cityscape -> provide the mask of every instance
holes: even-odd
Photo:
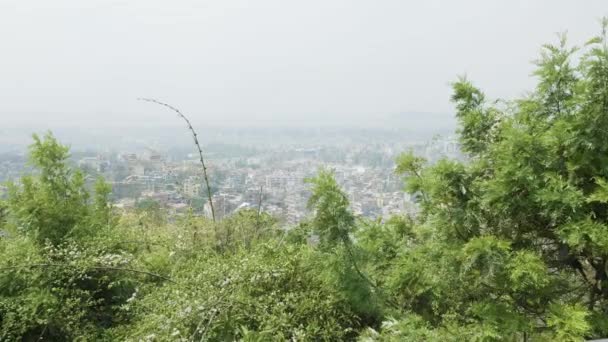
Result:
[[[605,341],[608,336],[608,0],[465,1],[235,0],[227,1],[1,0],[0,127],[0,341],[96,341],[155,342],[234,341],[457,342]]]
[[[461,158],[455,137],[436,137],[424,142],[400,142],[397,138],[375,137],[373,143],[361,138],[361,132],[339,131],[331,139],[315,145],[302,141],[293,141],[277,145],[258,143],[256,149],[244,144],[212,144],[207,148],[203,146],[204,154],[209,156],[207,162],[213,201],[217,218],[222,218],[241,209],[250,208],[270,214],[287,227],[295,225],[303,220],[308,213],[307,203],[310,192],[306,179],[312,177],[321,169],[330,169],[348,196],[353,212],[358,216],[376,219],[402,213],[414,214],[417,210],[415,195],[404,192],[404,180],[394,172],[394,160],[399,153],[410,150],[432,162],[442,158]],[[192,210],[192,214],[212,217],[198,155],[192,145],[174,149],[169,146],[140,140],[131,148],[122,146],[112,149],[77,151],[72,152],[72,162],[86,174],[87,183],[91,186],[101,176],[111,185],[113,206],[119,210],[129,211],[146,202],[157,202],[170,216],[183,214]],[[5,152],[0,164],[0,181],[16,180],[27,166],[25,153]],[[348,138],[355,133],[359,138]],[[370,135],[382,133],[370,131]]]

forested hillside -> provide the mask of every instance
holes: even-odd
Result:
[[[341,341],[572,341],[608,337],[608,36],[608,20],[604,20],[601,34],[578,49],[571,48],[563,37],[554,45],[543,46],[534,77],[538,80],[535,90],[513,101],[491,101],[464,76],[453,84],[453,98],[459,123],[459,138],[466,162],[445,159],[431,165],[407,151],[396,160],[396,172],[404,176],[404,191],[418,195],[420,211],[414,218],[405,215],[372,220],[356,217],[330,170],[322,170],[309,181],[311,218],[286,231],[270,215],[254,210],[242,210],[218,222],[190,214],[169,220],[161,208],[150,206],[119,214],[108,200],[112,189],[100,178],[93,191],[87,191],[84,174],[68,165],[69,151],[50,134],[34,138],[29,157],[35,172],[10,185],[8,197],[0,205],[0,341],[234,341]]]

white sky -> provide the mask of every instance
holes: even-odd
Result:
[[[608,14],[608,0],[464,1],[342,0],[0,0],[0,126],[23,123],[96,125],[107,123],[174,123],[176,119],[159,107],[135,101],[136,97],[155,97],[180,107],[196,122],[239,124],[265,123],[294,124],[303,123],[376,122],[383,116],[409,112],[452,113],[449,83],[464,72],[492,97],[512,98],[533,86],[531,61],[537,56],[540,44],[554,41],[555,32],[568,30],[571,43],[580,45],[599,31],[598,18]]]

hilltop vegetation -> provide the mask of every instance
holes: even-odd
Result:
[[[579,50],[569,48],[564,40],[543,47],[536,74],[538,86],[524,98],[509,102],[491,102],[464,77],[453,84],[453,101],[456,107],[461,147],[468,157],[467,163],[444,159],[432,165],[408,152],[397,159],[396,172],[403,174],[407,192],[418,194],[421,211],[416,217],[397,216],[374,221],[353,216],[347,197],[327,169],[308,181],[312,192],[309,204],[313,216],[285,232],[270,215],[245,209],[217,223],[190,214],[170,221],[154,205],[118,215],[109,203],[110,187],[100,179],[91,194],[85,189],[84,175],[66,164],[70,152],[51,135],[35,136],[29,157],[36,172],[9,186],[9,196],[0,207],[0,289],[0,340],[49,341],[77,340],[176,341],[232,340],[255,341],[281,340],[442,341],[574,341],[608,336],[608,40],[606,34],[608,21],[604,20],[602,34]]]

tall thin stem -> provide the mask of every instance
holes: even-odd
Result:
[[[212,199],[211,189],[209,183],[207,171],[207,168],[204,161],[202,149],[198,140],[198,136],[196,132],[191,124],[189,120],[180,110],[173,106],[166,103],[161,102],[155,99],[149,98],[138,98],[138,100],[143,101],[154,103],[165,107],[175,112],[181,118],[185,121],[188,127],[192,134],[194,142],[198,150],[201,165],[202,165],[204,180],[206,185],[208,197],[209,204],[211,209],[212,219],[214,223],[216,220],[215,215],[215,211]]]
[[[258,209],[257,216],[259,217],[261,214],[262,209],[263,191],[263,185],[260,186],[259,194],[258,205]]]
[[[260,186],[259,194],[258,205],[256,221],[254,235],[254,239],[257,239],[259,232],[261,221],[262,206],[263,196],[263,185]]]

